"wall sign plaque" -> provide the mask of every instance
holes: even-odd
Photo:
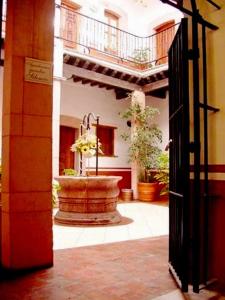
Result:
[[[52,73],[52,62],[25,57],[25,81],[26,81],[45,84],[52,85],[53,76]]]

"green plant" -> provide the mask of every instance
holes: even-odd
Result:
[[[77,171],[71,168],[67,168],[69,169],[64,169],[63,171],[64,175],[69,176],[77,176]]]
[[[58,196],[57,192],[61,189],[60,184],[59,185],[58,181],[54,180],[52,182],[52,206],[55,207],[56,205],[56,201],[57,203]]]
[[[147,106],[143,109],[138,102],[133,102],[127,110],[119,115],[124,119],[131,120],[131,118],[136,126],[134,131],[127,134],[122,132],[121,136],[124,140],[129,142],[128,160],[129,162],[136,161],[140,168],[139,181],[146,182],[150,182],[155,180],[152,170],[158,169],[158,162],[157,158],[161,152],[159,146],[162,141],[162,133],[158,126],[153,122],[155,117],[159,113],[158,109]]]
[[[153,66],[151,65],[153,64],[149,63],[150,57],[150,50],[149,48],[145,48],[143,49],[135,49],[133,52],[132,57],[135,63],[139,66],[143,64],[148,64],[147,67],[149,68]]]
[[[162,152],[158,157],[158,171],[154,177],[163,187],[161,191],[161,195],[167,194],[168,193],[169,185],[169,156],[167,152]]]

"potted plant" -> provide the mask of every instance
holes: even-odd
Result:
[[[168,195],[169,185],[169,157],[168,152],[162,152],[158,157],[158,170],[155,176],[155,178],[159,183],[161,187],[161,191],[160,194],[161,196]]]
[[[77,176],[77,171],[71,168],[67,168],[63,170],[64,175],[67,176]]]
[[[149,48],[146,48],[142,49],[135,49],[132,56],[134,63],[135,61],[136,67],[137,67],[143,70],[144,69],[151,68],[152,66],[153,65],[149,62],[150,60],[150,50]]]
[[[137,161],[139,168],[138,199],[145,201],[154,201],[159,193],[159,185],[155,177],[158,166],[158,157],[161,152],[159,146],[162,141],[162,132],[154,122],[155,116],[159,113],[158,109],[147,106],[143,109],[138,102],[133,102],[127,110],[122,113],[120,113],[121,117],[128,120],[132,120],[135,126],[135,130],[131,130],[129,134],[124,133],[121,135],[124,140],[129,142],[129,149],[128,154],[129,158],[129,162]]]

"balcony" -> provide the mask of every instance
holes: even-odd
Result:
[[[6,18],[6,2],[7,1],[3,0],[0,6],[0,66],[3,66],[3,59],[4,55],[3,51],[4,43],[5,32]]]
[[[146,37],[142,37],[132,34],[103,22],[87,16],[67,7],[56,5],[57,9],[60,9],[60,31],[59,36],[63,41],[64,48],[75,53],[76,52],[91,56],[102,60],[121,65],[130,69],[141,71],[146,71],[163,64],[167,64],[167,52],[170,46],[176,31],[178,24],[175,24],[152,35]]]

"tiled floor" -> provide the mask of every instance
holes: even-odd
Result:
[[[169,273],[167,264],[168,256],[168,208],[162,202],[158,204],[140,203],[125,203],[119,204],[120,213],[133,221],[124,218],[123,225],[100,227],[76,227],[54,226],[54,267],[49,269],[36,271],[10,280],[3,280],[0,284],[0,300],[116,300],[208,300],[224,300],[224,297],[213,291],[201,291],[200,295],[182,294],[177,287]]]
[[[72,227],[55,225],[53,226],[54,238],[54,249],[61,249],[92,245],[138,239],[142,238],[159,236],[168,234],[168,207],[165,201],[152,204],[141,202],[131,202],[129,203],[118,203],[118,209],[123,217],[122,225],[86,227]]]

